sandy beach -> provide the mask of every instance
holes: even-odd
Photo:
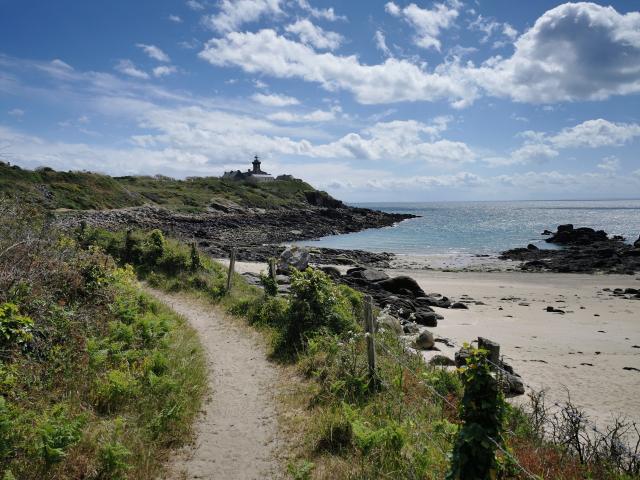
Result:
[[[597,424],[604,425],[615,415],[623,415],[639,421],[640,403],[640,301],[615,297],[602,288],[640,288],[640,277],[624,275],[594,275],[543,273],[417,270],[415,266],[410,269],[386,269],[389,276],[408,275],[414,278],[426,292],[437,292],[456,300],[468,299],[469,310],[436,309],[446,317],[432,330],[436,335],[449,338],[460,344],[484,336],[500,343],[505,360],[513,366],[527,384],[536,389],[546,389],[549,401],[565,401],[569,391],[573,402],[585,410]],[[263,263],[237,262],[238,272],[258,272],[266,268]],[[547,306],[552,306],[566,313],[551,313],[546,311]]]

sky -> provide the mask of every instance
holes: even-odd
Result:
[[[254,154],[261,156],[263,169],[273,174],[292,174],[348,202],[404,201],[639,198],[640,189],[640,2],[627,0],[608,3],[494,0],[490,1],[262,0],[112,0],[105,2],[81,0],[0,0],[0,159],[28,168],[47,166],[60,170],[90,170],[114,175],[159,174],[177,177],[220,175],[227,170],[248,168]]]

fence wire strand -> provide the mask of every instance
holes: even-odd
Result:
[[[451,401],[439,392],[432,386],[427,383],[414,372],[401,358],[388,348],[381,342],[376,342],[376,345],[380,347],[395,360],[398,364],[404,368],[422,385],[428,388],[435,396],[439,398],[453,409],[457,408]],[[529,478],[535,480],[539,480],[540,477],[536,476],[523,466],[520,463],[513,455],[504,448],[494,439],[487,435],[487,439],[492,443],[506,456]]]

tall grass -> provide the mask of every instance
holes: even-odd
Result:
[[[81,248],[75,238],[56,233],[38,211],[26,211],[12,203],[1,202],[0,210],[0,329],[7,332],[0,341],[0,477],[21,479],[154,479],[162,470],[168,451],[187,440],[206,387],[206,372],[204,356],[196,334],[181,318],[140,291],[132,269],[117,266],[111,257],[98,248]]]

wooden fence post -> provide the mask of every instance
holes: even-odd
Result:
[[[364,303],[365,323],[367,344],[368,364],[369,385],[373,389],[377,388],[376,364],[375,341],[375,328],[373,314],[373,298],[369,295],[364,296]]]
[[[276,275],[277,277],[276,259],[274,258],[269,258],[269,274],[272,280],[277,283],[277,282]]]
[[[236,249],[234,246],[231,250],[230,255],[230,261],[229,265],[227,282],[226,287],[226,291],[228,294],[231,290],[232,283],[232,279],[234,272],[236,256]]]

